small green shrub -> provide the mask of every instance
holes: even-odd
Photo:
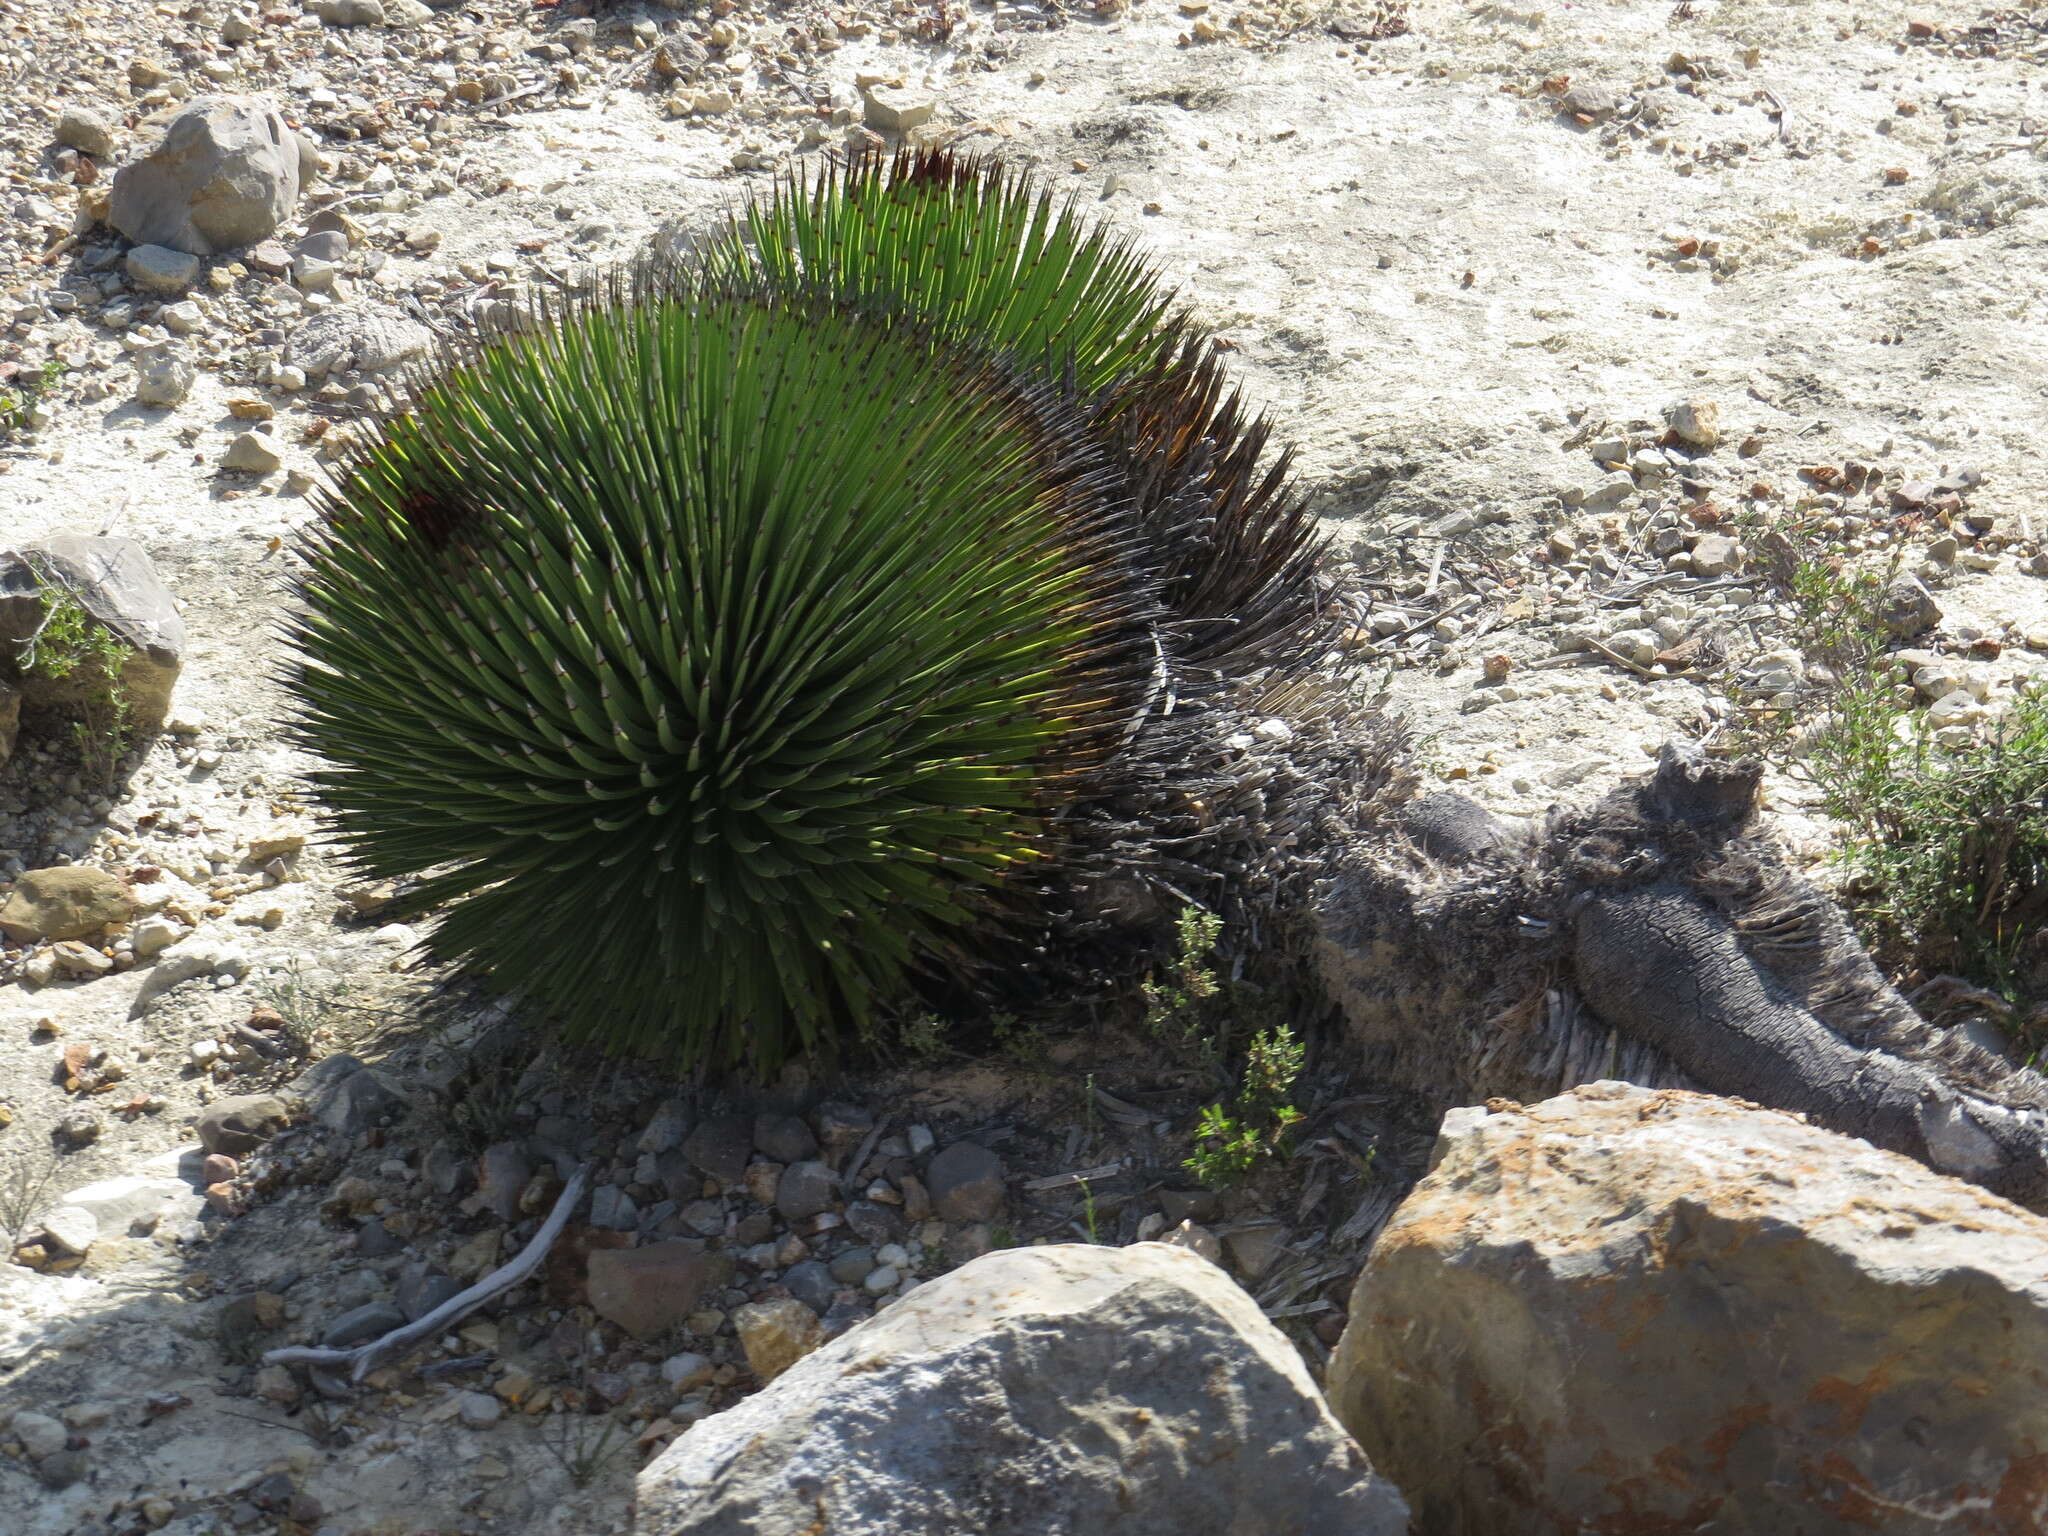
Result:
[[[1205,1061],[1215,1062],[1222,1052],[1206,1006],[1221,990],[1208,961],[1222,933],[1221,917],[1187,905],[1175,920],[1176,948],[1163,976],[1155,975],[1141,983],[1146,1025],[1152,1035],[1195,1047]]]
[[[1221,1189],[1241,1181],[1265,1161],[1283,1152],[1288,1131],[1302,1116],[1292,1102],[1293,1088],[1304,1066],[1305,1048],[1290,1028],[1280,1026],[1252,1037],[1238,1094],[1229,1108],[1219,1102],[1205,1107],[1198,1122],[1195,1151],[1184,1163],[1189,1172],[1207,1187]]]
[[[29,431],[35,409],[69,369],[69,365],[54,357],[46,359],[35,372],[17,373],[6,388],[0,390],[0,443]]]
[[[1787,584],[1801,650],[1830,668],[1831,680],[1812,691],[1818,720],[1805,731],[1802,752],[1786,759],[1787,770],[1817,787],[1820,809],[1843,826],[1848,838],[1839,856],[1850,871],[1844,898],[1865,942],[1895,968],[1954,972],[2003,992],[2012,1002],[2048,989],[2048,974],[2027,956],[2048,922],[2048,688],[2017,692],[1998,721],[1962,746],[1936,742],[1912,692],[1885,656],[1889,641],[1878,610],[1892,571],[1850,569],[1807,553],[1792,565]],[[1785,744],[1783,726],[1752,743],[1773,753]]]
[[[23,676],[68,684],[75,718],[69,721],[70,735],[87,775],[103,780],[111,778],[128,746],[133,726],[131,702],[122,676],[129,648],[96,621],[74,596],[57,584],[48,586],[41,623],[15,663]]]

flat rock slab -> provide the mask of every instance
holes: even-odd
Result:
[[[1408,1528],[1405,1504],[1332,1420],[1294,1348],[1223,1272],[1183,1249],[1150,1243],[1127,1248],[1061,1245],[994,1252],[938,1279],[791,1366],[763,1391],[698,1424],[640,1473],[635,1533],[646,1536],[743,1536],[816,1530],[851,1536],[1396,1536]]]
[[[1735,1533],[2024,1533],[2048,1530],[2048,1222],[1978,1188],[1781,1113],[1703,1095],[1603,1081],[1527,1108],[1457,1109],[1446,1117],[1431,1168],[1383,1233],[1353,1293],[1349,1324],[1328,1372],[1331,1405],[1381,1469],[1404,1489],[1425,1532],[1713,1531]]]

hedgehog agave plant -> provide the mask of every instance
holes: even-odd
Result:
[[[806,209],[891,211],[893,239],[935,217],[981,231],[889,284],[833,280],[817,255],[783,271],[733,248],[697,268],[642,266],[583,303],[536,314],[458,348],[344,470],[304,545],[303,605],[292,623],[299,737],[328,762],[315,780],[351,861],[371,877],[421,876],[415,901],[443,909],[428,946],[534,996],[575,1036],[699,1065],[769,1067],[900,992],[909,972],[971,965],[992,934],[1026,928],[1062,857],[1061,818],[1115,792],[1119,757],[1162,694],[1248,665],[1247,630],[1270,655],[1292,654],[1314,608],[1298,511],[1257,468],[1258,443],[1134,259],[1038,208],[1019,224],[1021,185],[989,171],[904,162],[835,179]],[[991,240],[1062,257],[1031,313],[1068,316],[1046,333],[954,303]],[[1233,548],[1262,567],[1243,616],[1226,611],[1243,578],[1204,571]],[[851,224],[847,250],[889,249]],[[1088,356],[1058,343],[1078,325]]]
[[[1211,348],[1128,238],[1083,220],[1073,205],[998,162],[930,150],[889,157],[868,153],[804,179],[793,175],[734,219],[701,257],[714,276],[819,292],[839,301],[914,315],[954,341],[999,355],[1039,377],[1059,381],[1087,405],[1094,434],[1113,448],[1144,554],[1174,620],[1163,633],[1186,686],[1232,682],[1276,659],[1275,647],[1306,653],[1320,642],[1314,574],[1321,555],[1313,518],[1287,490],[1289,455],[1261,467],[1269,429],[1246,417]]]

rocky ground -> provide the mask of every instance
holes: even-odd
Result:
[[[1356,1250],[1392,1204],[1372,1148],[1408,1165],[1425,1130],[1332,1073],[1290,1190],[1198,1204],[1178,1163],[1205,1081],[1133,1068],[1122,1042],[1076,1042],[1045,1061],[957,1059],[856,1083],[747,1104],[541,1053],[512,1020],[410,968],[408,931],[310,835],[302,757],[282,740],[276,628],[308,492],[403,366],[487,306],[575,288],[651,239],[682,240],[788,167],[870,140],[948,143],[1029,163],[1137,236],[1234,352],[1247,392],[1276,417],[1335,540],[1375,597],[1352,640],[1420,731],[1430,771],[1511,817],[1611,786],[1671,735],[1708,734],[1807,679],[1759,553],[1772,529],[1904,567],[1933,597],[1902,642],[1944,729],[1978,731],[2048,659],[2048,479],[2036,458],[2048,329],[2048,26],[2037,12],[1837,4],[1347,5],[850,6],[379,0],[135,8],[61,0],[0,0],[8,220],[0,228],[0,547],[66,529],[139,539],[180,605],[190,638],[168,728],[116,795],[27,747],[0,774],[0,883],[55,862],[107,869],[144,894],[129,937],[92,959],[0,944],[0,1222],[27,1237],[66,1205],[99,1213],[81,1256],[52,1236],[0,1275],[0,1416],[43,1415],[0,1433],[0,1495],[33,1532],[244,1529],[576,1531],[613,1528],[642,1454],[765,1380],[788,1332],[829,1334],[988,1245],[1052,1236],[1130,1242],[1196,1216],[1312,1359],[1334,1343]],[[289,219],[272,237],[189,265],[136,254],[102,225],[114,167],[151,147],[183,102],[217,92],[264,92],[315,149]],[[585,1160],[602,1194],[543,1276],[349,1403],[255,1358],[270,1345],[376,1329],[511,1254]],[[249,1156],[219,1122],[222,1100],[290,1089],[310,1101],[307,1121]],[[1771,777],[1781,832],[1816,861],[1832,841],[1794,774]],[[609,1311],[586,1286],[620,1254],[668,1245],[676,1276],[620,1269]]]

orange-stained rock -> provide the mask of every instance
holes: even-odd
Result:
[[[1354,1288],[1348,1325],[1327,1373],[1331,1406],[1381,1470],[1404,1490],[1421,1531],[1552,1533],[1704,1531],[2020,1536],[2048,1527],[2048,1222],[1974,1186],[1775,1111],[1692,1093],[1596,1082],[1535,1105],[1453,1110],[1443,1123],[1431,1171],[1396,1212]]]

